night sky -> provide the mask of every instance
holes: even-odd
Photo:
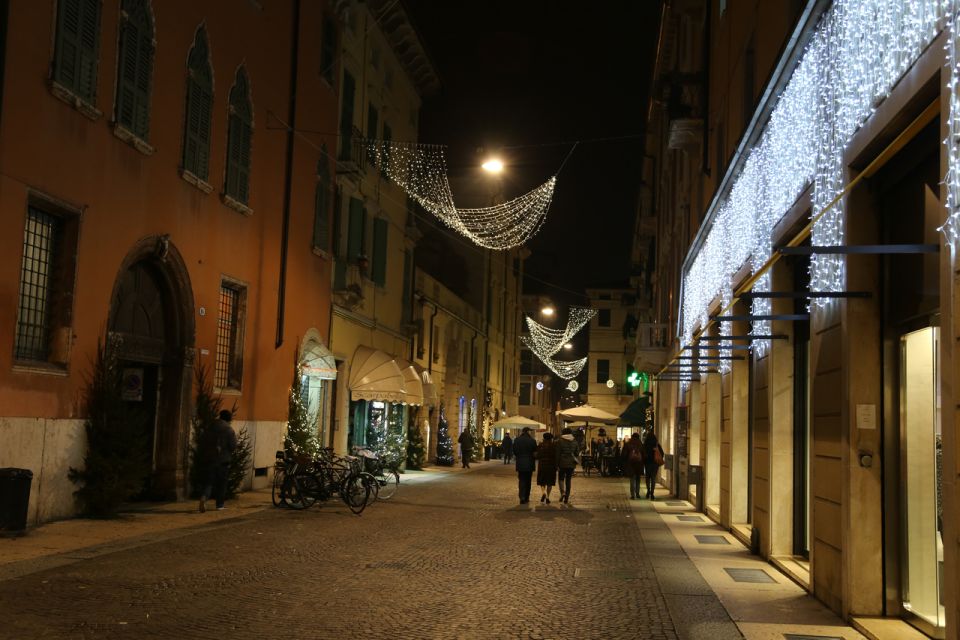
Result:
[[[660,8],[659,0],[584,2],[529,0],[466,2],[443,2],[436,0],[404,0],[439,72],[442,92],[425,100],[421,114],[420,141],[447,144],[452,178],[471,174],[488,151],[499,151],[506,163],[505,196],[512,199],[542,183],[559,169],[575,140],[583,140],[563,167],[545,226],[527,246],[532,252],[524,291],[551,294],[561,303],[586,304],[581,292],[585,286],[627,281],[632,227],[636,208],[643,143],[642,138]],[[472,251],[463,241],[449,240],[445,249],[433,230],[417,250],[428,262],[431,255]],[[482,206],[486,203],[461,201],[454,182],[454,194],[461,206]],[[621,139],[599,142],[587,140],[608,137]]]

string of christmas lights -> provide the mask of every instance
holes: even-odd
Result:
[[[958,60],[958,46],[957,41],[960,36],[960,13],[957,6],[953,6],[949,22],[949,38],[946,46],[949,95],[948,135],[944,142],[948,158],[947,170],[944,180],[946,188],[946,203],[948,216],[944,224],[939,229],[944,235],[951,247],[955,247],[960,234],[960,96],[958,96],[958,84],[960,84],[960,60]]]
[[[571,307],[565,328],[561,330],[549,328],[538,323],[528,316],[524,318],[529,331],[529,335],[521,336],[521,340],[550,370],[563,379],[568,380],[575,377],[580,373],[587,362],[587,358],[571,361],[561,361],[552,357],[584,327],[597,313],[595,309],[579,307]]]
[[[717,298],[731,300],[734,274],[750,259],[754,274],[770,255],[773,228],[809,184],[813,187],[812,215],[817,215],[833,202],[845,187],[844,150],[854,134],[943,27],[950,22],[950,136],[947,141],[949,165],[947,178],[950,217],[942,229],[951,242],[960,236],[960,150],[960,107],[956,93],[958,74],[956,47],[958,0],[835,0],[822,18],[796,69],[774,108],[757,144],[750,152],[725,201],[721,203],[701,249],[684,278],[682,307],[684,344],[690,344],[697,328],[706,325],[710,303]],[[845,259],[838,255],[814,254],[810,260],[811,291],[839,292],[845,290]],[[810,242],[818,247],[844,244],[845,204],[842,199],[815,222]],[[756,314],[769,314],[770,299],[754,298],[751,311]],[[754,322],[751,331],[755,334],[769,333],[769,322]],[[756,282],[757,291],[771,289],[768,276]],[[811,304],[821,306],[831,303],[828,299],[815,299]],[[753,349],[767,349],[765,341],[754,342]]]
[[[440,219],[445,225],[482,247],[495,250],[505,250],[523,245],[538,232],[545,220],[553,195],[556,183],[556,175],[529,192],[507,202],[484,208],[456,208],[449,183],[444,148],[440,146],[372,139],[363,139],[362,143],[372,163],[425,209]]]

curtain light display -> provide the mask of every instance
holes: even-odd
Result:
[[[950,24],[950,107],[949,170],[947,176],[949,217],[942,230],[952,242],[960,233],[957,208],[960,203],[960,152],[960,107],[957,103],[956,16],[960,0],[836,0],[824,14],[760,136],[758,143],[751,149],[724,202],[720,203],[701,249],[685,275],[682,304],[684,344],[691,344],[696,328],[706,326],[709,306],[714,299],[732,300],[733,276],[748,259],[755,274],[771,255],[772,229],[809,184],[813,189],[812,215],[817,215],[835,201],[846,185],[843,153],[852,136],[949,20]],[[845,286],[844,257],[837,255],[814,254],[810,260],[811,291],[842,292]],[[844,202],[842,198],[814,223],[811,240],[814,246],[844,245]],[[753,298],[751,312],[757,315],[770,314],[770,299]],[[770,334],[770,321],[756,321],[751,328],[752,334]],[[770,291],[770,276],[766,274],[753,286],[755,291]],[[753,346],[762,353],[767,347],[767,341],[756,341]],[[816,298],[811,304],[821,306],[831,302]]]
[[[363,143],[371,162],[419,204],[450,228],[482,247],[495,250],[505,250],[523,245],[538,232],[545,220],[555,190],[556,176],[551,177],[543,184],[529,192],[507,202],[484,208],[456,208],[448,179],[444,150],[442,146],[369,139],[363,139]]]

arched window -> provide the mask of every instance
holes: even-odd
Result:
[[[325,144],[321,146],[320,156],[317,167],[317,178],[315,196],[315,205],[313,231],[313,248],[326,252],[330,252],[330,219],[331,187],[327,149]]]
[[[202,25],[197,31],[194,42],[188,56],[188,70],[184,127],[183,170],[206,182],[209,174],[210,137],[213,91],[213,72],[209,57],[209,46],[205,29]]]
[[[58,0],[57,5],[57,21],[53,73],[54,82],[89,104],[93,104],[96,96],[100,19],[100,0]]]
[[[154,51],[154,23],[149,0],[123,0],[121,9],[115,114],[116,122],[141,139],[146,141],[149,131],[149,111]]]
[[[253,117],[253,111],[249,88],[249,81],[245,70],[242,65],[237,71],[234,85],[231,89],[229,97],[229,114],[225,186],[224,191],[225,195],[247,206],[249,197],[249,179],[251,159],[251,141]]]

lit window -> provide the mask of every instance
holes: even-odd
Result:
[[[245,312],[246,288],[241,285],[223,281],[220,290],[215,379],[215,385],[220,388],[229,388],[240,389],[242,376],[243,328]]]

